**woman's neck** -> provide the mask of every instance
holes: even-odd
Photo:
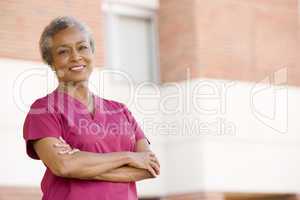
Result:
[[[91,94],[91,93],[88,87],[88,82],[86,81],[82,82],[60,82],[57,89],[61,91],[65,92],[83,102],[86,103],[89,101]]]

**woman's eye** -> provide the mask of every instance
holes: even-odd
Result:
[[[58,55],[62,55],[67,53],[67,50],[60,50],[59,52],[58,50]]]
[[[84,45],[83,45],[79,47],[79,50],[84,50],[88,49],[88,47]]]

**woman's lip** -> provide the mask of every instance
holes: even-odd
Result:
[[[76,65],[69,68],[71,71],[80,71],[85,68],[85,65]]]

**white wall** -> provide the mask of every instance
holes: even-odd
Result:
[[[130,88],[126,81],[120,82],[109,76],[101,76],[96,71],[92,78],[91,86],[94,91],[104,97],[122,101],[128,105],[140,123],[152,143],[152,147],[160,159],[162,166],[162,174],[158,179],[142,181],[138,185],[139,193],[147,196],[192,191],[252,191],[275,192],[300,192],[300,141],[298,115],[300,96],[300,88],[288,87],[283,84],[273,87],[267,83],[258,83],[232,82],[217,80],[196,80],[159,86],[150,84],[137,86]],[[40,162],[31,160],[25,155],[25,147],[22,137],[22,125],[28,107],[33,100],[51,91],[55,86],[55,79],[52,73],[47,67],[37,63],[0,59],[0,66],[3,70],[0,82],[0,87],[3,94],[0,100],[2,113],[1,126],[0,155],[2,159],[0,167],[0,185],[39,185],[44,168]],[[22,96],[25,105],[20,101]],[[221,120],[223,124],[217,124]]]

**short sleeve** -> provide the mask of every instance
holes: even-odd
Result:
[[[150,144],[149,140],[146,137],[143,131],[137,122],[129,109],[123,104],[122,103],[124,110],[124,112],[129,122],[129,123],[135,134],[136,141],[140,140],[141,139],[147,139],[148,143]]]
[[[25,119],[25,121],[23,127],[23,136],[25,140],[26,144],[26,149],[28,156],[29,156],[34,159],[39,159],[39,158],[34,149],[32,143],[34,140],[41,139],[47,137],[58,137],[62,135],[62,129],[59,121],[58,114],[54,112],[50,112],[48,108],[45,106],[37,104],[39,103],[34,103],[31,107]]]

